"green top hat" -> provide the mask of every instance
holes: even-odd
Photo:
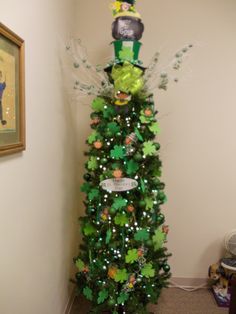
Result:
[[[136,3],[136,0],[117,0],[120,2],[125,2],[130,4],[133,5]]]
[[[117,40],[113,42],[115,53],[115,59],[121,61],[121,62],[128,61],[132,63],[133,63],[138,60],[140,48],[142,44],[138,41],[122,40]]]

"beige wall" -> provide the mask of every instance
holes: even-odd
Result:
[[[64,313],[70,290],[69,278],[72,270],[72,259],[74,255],[76,246],[75,237],[77,226],[77,212],[75,165],[76,165],[74,131],[71,125],[71,114],[70,109],[65,101],[61,85],[61,77],[58,54],[58,40],[70,34],[74,17],[74,7],[73,0],[8,0],[1,3],[0,21],[19,34],[26,41],[26,101],[27,133],[27,149],[24,153],[0,158],[0,211],[1,215],[0,224],[0,314],[60,314]]]
[[[236,0],[164,0],[139,0],[139,6],[146,28],[141,57],[146,64],[156,50],[162,48],[164,60],[169,58],[174,52],[187,43],[191,42],[195,43],[196,47],[183,70],[184,74],[179,84],[170,86],[168,93],[156,91],[157,101],[156,105],[160,113],[162,156],[164,167],[164,180],[167,185],[167,192],[169,200],[164,211],[171,228],[168,246],[173,255],[171,262],[174,277],[203,278],[207,275],[207,269],[209,264],[216,261],[221,254],[222,240],[226,232],[236,227],[235,193],[236,181],[236,165],[235,161],[236,149],[235,135],[236,131],[236,81],[235,77],[236,69],[235,57],[236,53]],[[77,33],[88,48],[91,58],[95,62],[100,62],[109,56],[109,43],[112,39],[110,29],[112,18],[108,9],[110,0],[91,1],[77,0]],[[81,151],[84,146],[83,142],[89,131],[89,110],[85,111],[80,111],[79,140]]]

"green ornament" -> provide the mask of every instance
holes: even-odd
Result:
[[[91,181],[92,177],[91,174],[87,173],[83,176],[83,177],[85,181]]]
[[[162,267],[165,273],[168,273],[169,272],[171,268],[168,264],[164,264]]]
[[[95,246],[98,250],[99,249],[102,247],[102,243],[100,242],[96,242]]]
[[[101,164],[104,165],[108,162],[108,159],[106,158],[102,158],[101,160]]]
[[[139,153],[136,153],[134,156],[134,160],[137,161],[141,161],[143,159],[143,155]]]
[[[164,223],[165,221],[165,216],[163,214],[159,214],[157,218],[157,221],[160,225]]]
[[[140,202],[139,200],[139,206],[143,208],[147,205],[146,204],[145,200],[141,200]]]

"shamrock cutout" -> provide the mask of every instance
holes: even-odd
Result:
[[[88,143],[91,144],[97,140],[97,139],[101,139],[102,138],[98,132],[97,131],[93,131],[89,137],[88,138]]]
[[[84,226],[83,231],[86,236],[88,236],[93,234],[97,231],[96,230],[93,225],[92,225],[89,223],[88,223]]]
[[[122,159],[125,157],[125,150],[123,146],[121,146],[115,145],[114,149],[112,151],[111,149],[110,156],[113,158],[117,160]]]
[[[89,192],[88,197],[90,201],[92,201],[97,198],[98,198],[99,194],[99,190],[97,189],[93,189]]]
[[[83,290],[83,293],[86,298],[91,301],[93,300],[92,291],[89,287],[85,287]]]
[[[127,281],[128,277],[128,274],[126,269],[120,269],[120,270],[118,269],[114,278],[115,281],[117,282],[124,283],[122,282]]]
[[[131,175],[136,173],[137,172],[139,168],[139,164],[133,160],[131,160],[127,162],[127,174]]]
[[[125,292],[121,292],[117,300],[118,304],[123,304],[129,299],[129,295]]]
[[[110,106],[106,108],[105,107],[103,113],[103,117],[106,119],[108,119],[112,117],[116,114],[114,106]]]
[[[150,263],[146,264],[145,264],[141,271],[141,273],[144,277],[148,278],[156,276],[155,275],[155,270],[153,268],[152,264]]]
[[[148,197],[147,196],[144,200],[146,204],[146,210],[149,210],[153,208],[154,203],[152,198]]]
[[[119,53],[119,58],[124,61],[129,61],[133,60],[134,56],[134,53],[130,47],[123,47],[121,51]]]
[[[91,185],[87,182],[86,182],[82,184],[80,188],[81,192],[88,193],[90,190]]]
[[[153,142],[151,141],[147,141],[149,142],[144,142],[143,147],[143,152],[145,156],[149,156],[153,155],[156,151],[156,148]]]
[[[113,208],[117,210],[118,210],[126,206],[127,204],[127,200],[122,198],[123,197],[119,197],[115,199],[113,204],[112,207]]]
[[[125,258],[126,263],[132,264],[136,261],[138,260],[138,250],[136,249],[131,249],[133,250],[129,250]]]
[[[96,170],[98,167],[97,161],[96,157],[92,156],[92,158],[91,156],[88,162],[88,169],[91,170]]]
[[[156,135],[160,134],[160,128],[158,123],[156,122],[154,123],[153,123],[149,126],[149,130]]]
[[[120,213],[116,215],[115,220],[115,224],[118,225],[122,226],[122,227],[126,224],[128,224],[129,220],[127,216],[125,215],[127,214],[122,214]]]
[[[106,104],[104,100],[105,99],[103,99],[99,97],[98,97],[94,99],[92,103],[92,108],[95,112],[99,112],[103,111]]]
[[[80,259],[79,258],[76,262],[76,266],[80,272],[84,270],[85,266],[84,262]]]
[[[155,231],[155,235],[152,238],[154,245],[154,249],[157,250],[162,248],[164,241],[165,243],[166,238],[166,234],[159,228]]]
[[[107,290],[105,289],[99,292],[99,296],[97,300],[98,304],[100,304],[104,302],[108,297],[109,295]]]
[[[137,231],[134,236],[135,240],[138,241],[145,241],[149,239],[149,233],[146,229],[142,229],[138,231]]]
[[[112,135],[116,135],[115,134],[120,132],[120,126],[115,122],[111,122],[110,124],[109,122],[107,126],[109,130]]]

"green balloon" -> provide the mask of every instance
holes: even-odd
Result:
[[[112,214],[116,213],[116,209],[111,207],[109,210],[110,213]]]

